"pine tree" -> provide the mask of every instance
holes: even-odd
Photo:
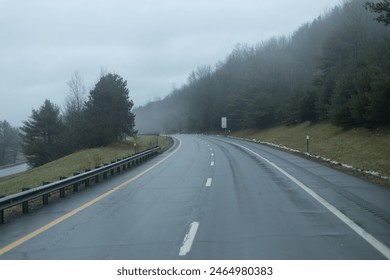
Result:
[[[123,78],[116,74],[109,73],[101,77],[93,90],[91,90],[88,101],[86,102],[84,131],[85,135],[86,145],[90,147],[103,146],[107,145],[127,135],[132,137],[136,132],[134,129],[135,123],[134,121],[135,117],[131,110],[133,106],[133,102],[129,98],[129,91],[127,87],[127,82]]]
[[[379,22],[383,22],[386,26],[390,24],[390,2],[389,0],[385,0],[382,2],[376,3],[370,2],[366,2],[365,7],[367,9],[375,13],[381,14],[375,19]]]
[[[62,138],[63,124],[61,120],[59,107],[47,100],[46,100],[39,110],[32,110],[32,114],[27,122],[26,120],[21,128],[22,136],[22,144],[24,153],[28,162],[31,166],[36,167],[61,157],[64,153],[62,147],[63,147]]]

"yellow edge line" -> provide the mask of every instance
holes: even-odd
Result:
[[[181,141],[179,140],[179,144],[177,148],[168,156],[147,169],[137,175],[117,186],[101,195],[79,207],[49,223],[17,240],[4,247],[0,249],[0,256],[4,254],[26,242],[38,235],[44,232],[69,218],[99,201],[125,186],[144,175],[171,157],[180,149],[181,145]]]

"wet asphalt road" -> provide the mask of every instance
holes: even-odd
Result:
[[[389,257],[390,235],[390,191],[300,157],[253,143],[225,138],[199,135],[176,135],[176,145],[171,150],[135,168],[80,192],[36,210],[25,216],[12,219],[0,227],[0,259],[304,259],[384,259]],[[116,190],[94,202],[93,200],[118,186]],[[90,202],[85,209],[71,212]],[[60,219],[58,223],[52,224],[56,219]]]
[[[23,163],[21,164],[20,164],[8,167],[2,168],[0,168],[0,178],[3,177],[15,174],[28,170],[29,167],[27,163]]]

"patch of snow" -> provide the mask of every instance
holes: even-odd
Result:
[[[373,177],[377,177],[386,180],[390,181],[390,177],[382,176],[379,172],[375,171],[364,170],[359,168],[354,167],[351,165],[343,163],[338,162],[334,160],[306,152],[303,152],[299,150],[291,148],[285,146],[280,144],[276,144],[264,141],[253,139],[252,140],[239,137],[230,136],[226,136],[233,139],[234,139],[246,141],[253,142],[273,147],[295,153],[302,154],[309,157],[322,160],[331,164],[341,166],[347,169],[348,169],[373,176]]]

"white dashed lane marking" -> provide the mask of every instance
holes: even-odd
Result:
[[[183,256],[187,255],[190,251],[194,240],[198,229],[199,227],[199,222],[192,222],[191,224],[188,232],[184,238],[182,245],[179,252],[179,256]]]

